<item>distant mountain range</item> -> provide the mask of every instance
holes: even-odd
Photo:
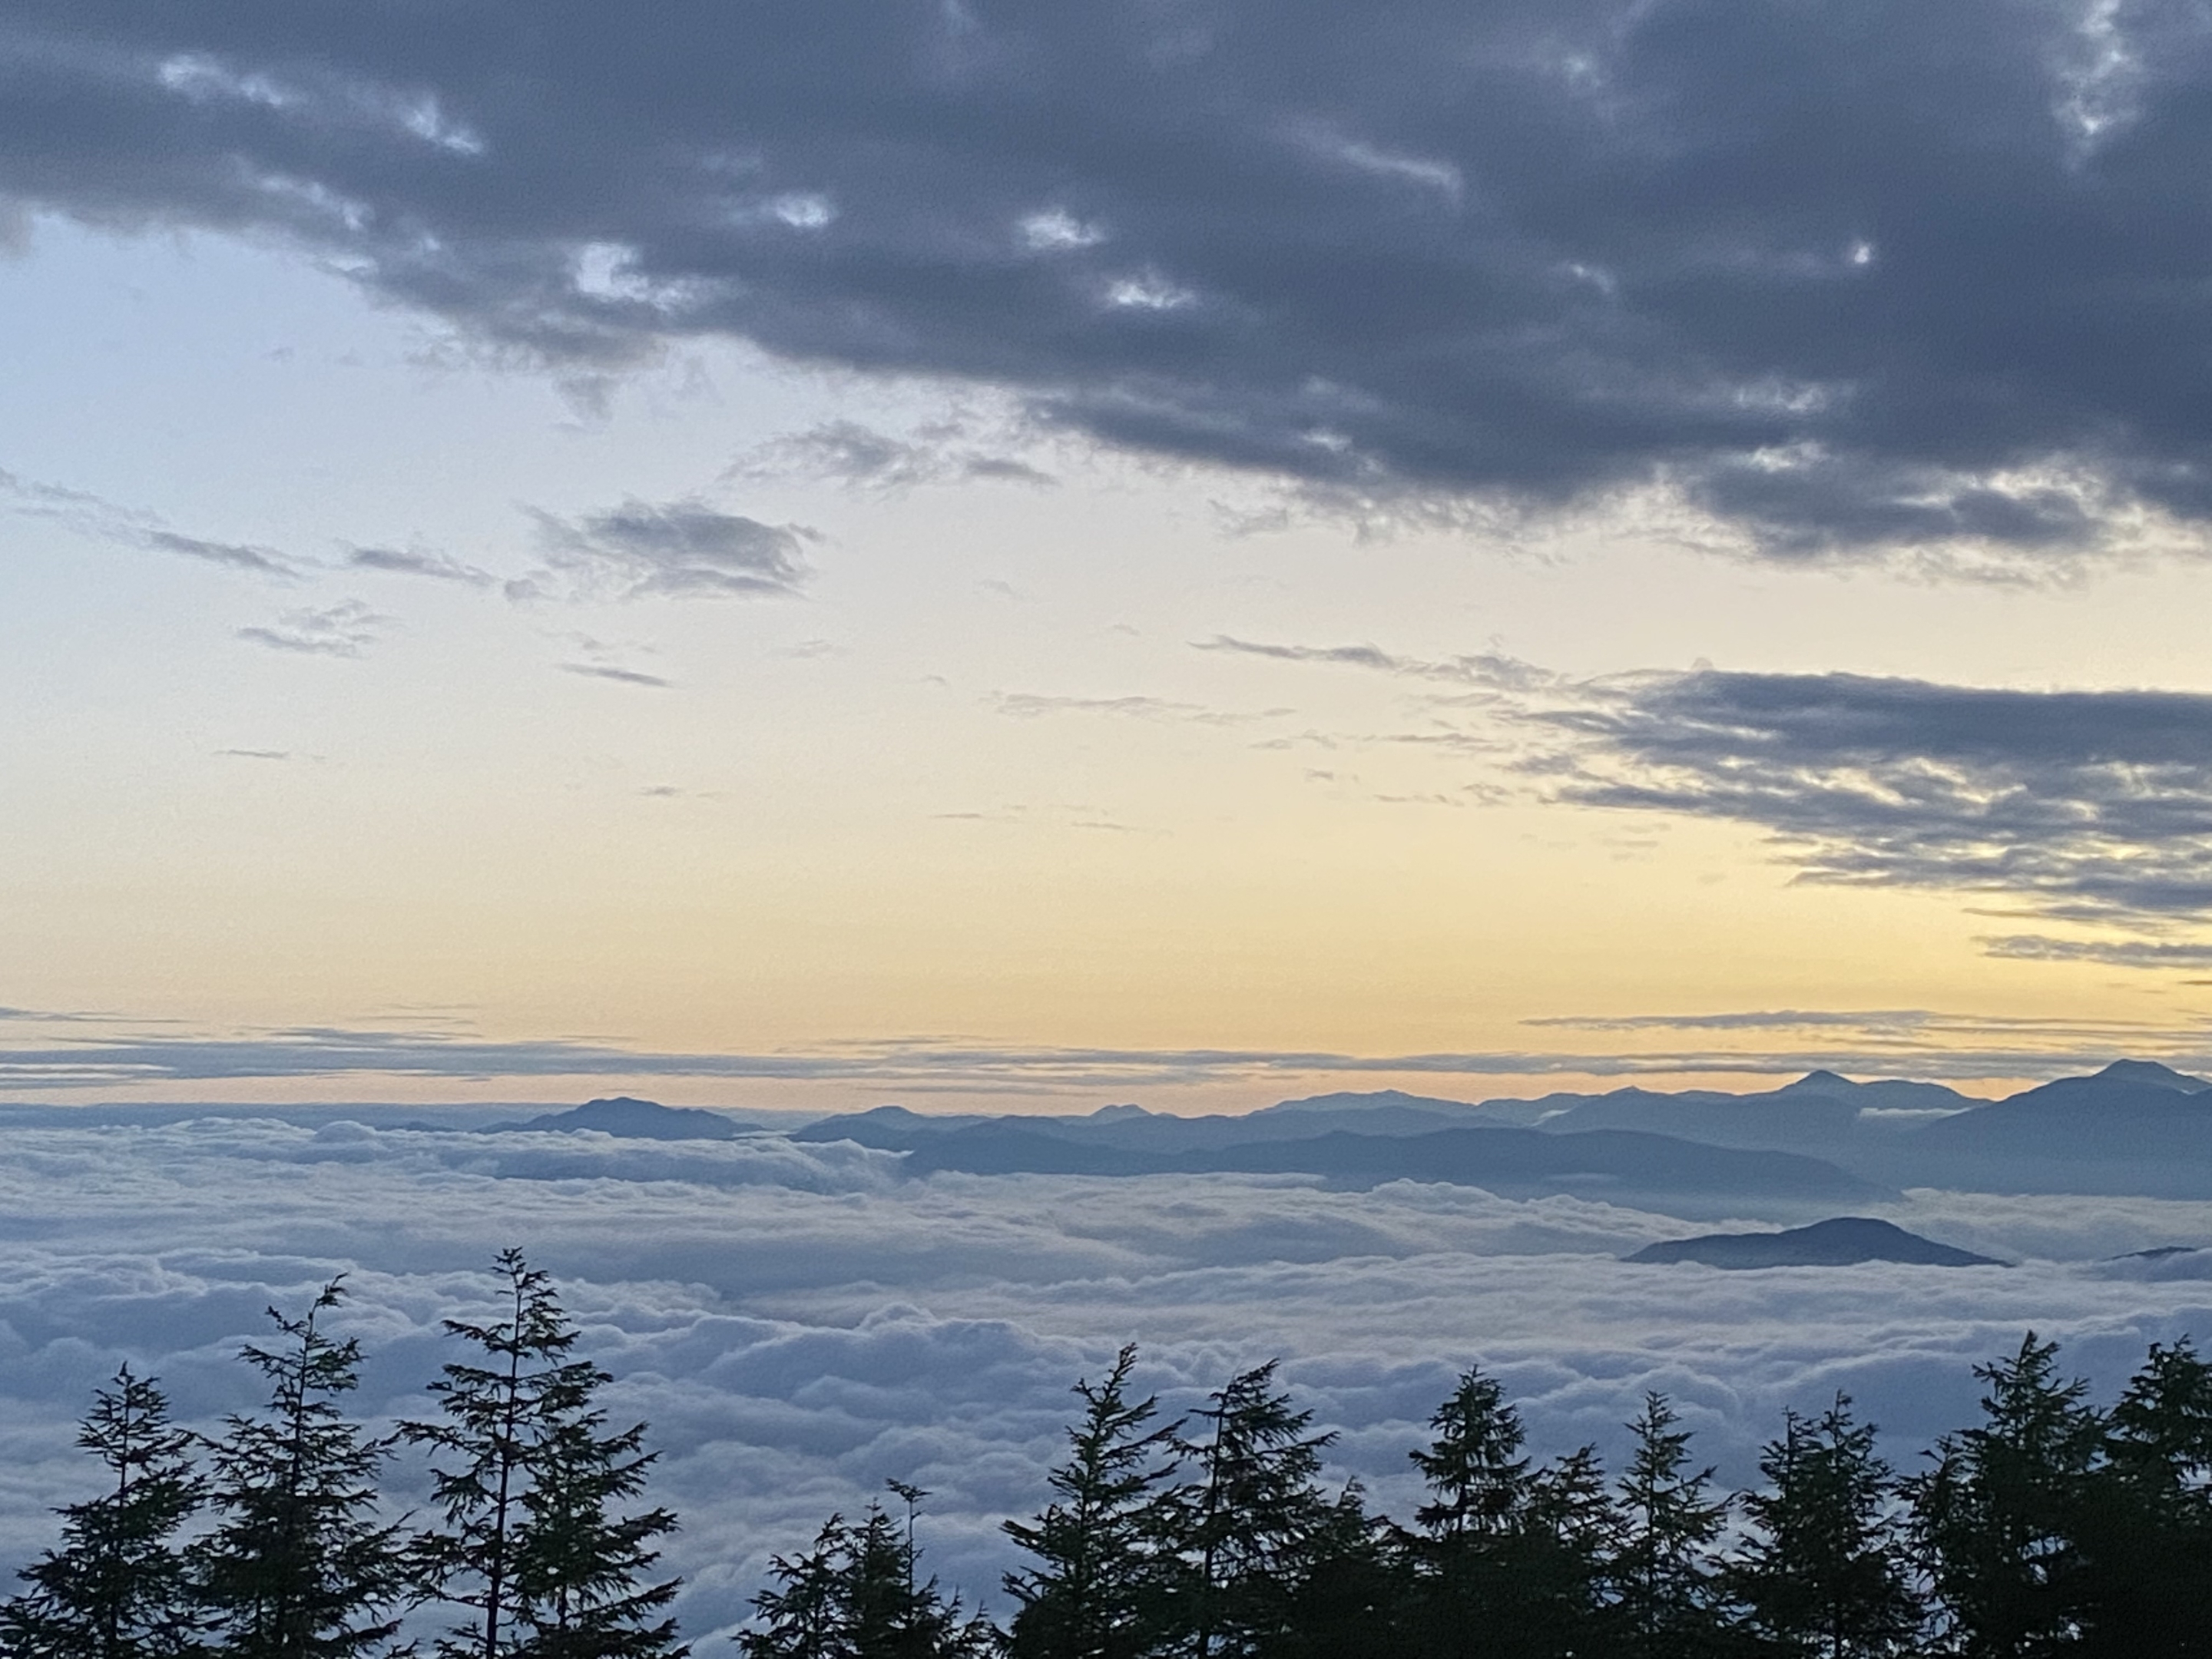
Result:
[[[1082,1115],[921,1115],[895,1104],[817,1120],[793,1129],[731,1114],[618,1097],[485,1127],[482,1133],[592,1131],[628,1139],[722,1140],[779,1130],[804,1143],[850,1142],[902,1155],[908,1170],[1125,1176],[1219,1171],[1311,1176],[1348,1186],[1409,1178],[1479,1186],[1510,1196],[1578,1193],[1687,1216],[1733,1213],[1784,1218],[1920,1188],[2212,1199],[2212,1083],[2147,1060],[2118,1060],[2094,1075],[2063,1079],[1990,1103],[1936,1085],[1895,1079],[1859,1083],[1819,1070],[1779,1088],[1748,1094],[1640,1089],[1472,1103],[1391,1091],[1334,1093],[1287,1101],[1246,1114],[1181,1118],[1120,1103]],[[47,1121],[52,1113],[30,1109],[0,1120]]]
[[[1942,1244],[1875,1218],[1846,1217],[1776,1232],[1717,1234],[1655,1243],[1623,1259],[1634,1263],[1698,1263],[1720,1268],[1746,1270],[1785,1267],[1839,1266],[1881,1261],[1951,1267],[2006,1265],[1994,1259]]]

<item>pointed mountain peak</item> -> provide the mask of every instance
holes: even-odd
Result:
[[[2122,1060],[2112,1063],[2095,1074],[2097,1079],[2172,1090],[2179,1092],[2193,1094],[2212,1090],[2212,1081],[2185,1074],[2158,1062]]]
[[[1826,1069],[1814,1069],[1793,1082],[1784,1085],[1782,1091],[1802,1091],[1831,1093],[1851,1092],[1861,1086],[1850,1079]]]

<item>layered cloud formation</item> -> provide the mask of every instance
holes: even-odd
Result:
[[[2212,516],[2211,422],[2191,342],[2205,333],[2211,23],[2183,0],[1725,8],[1698,0],[1262,5],[1252,0],[1038,9],[975,0],[886,9],[840,0],[615,10],[577,3],[318,9],[249,0],[155,9],[106,0],[9,0],[0,74],[0,187],[26,206],[107,225],[179,224],[289,239],[490,348],[587,370],[634,362],[670,339],[714,333],[829,365],[949,376],[1011,389],[1037,419],[1138,450],[1272,471],[1352,494],[1494,492],[1538,502],[1657,483],[1784,559],[1865,544],[1973,544],[2058,555],[2140,535],[2146,515]]]
[[[0,1282],[0,1558],[22,1560],[42,1534],[37,1510],[81,1490],[70,1421],[119,1359],[161,1373],[186,1418],[203,1424],[252,1401],[251,1378],[228,1357],[271,1302],[295,1307],[333,1273],[350,1275],[349,1325],[371,1350],[362,1404],[380,1419],[426,1411],[422,1389],[447,1353],[436,1322],[486,1296],[490,1253],[514,1243],[559,1276],[592,1353],[616,1375],[613,1410],[649,1418],[665,1455],[659,1488],[685,1517],[672,1560],[691,1577],[682,1613],[697,1635],[738,1620],[768,1557],[896,1477],[933,1489],[922,1530],[938,1571],[988,1595],[1006,1558],[994,1520],[1037,1505],[1069,1405],[1066,1387],[1133,1337],[1146,1348],[1142,1384],[1182,1407],[1233,1369],[1279,1353],[1297,1395],[1342,1435],[1333,1467],[1404,1508],[1409,1447],[1458,1368],[1477,1360],[1504,1377],[1544,1449],[1595,1440],[1613,1449],[1644,1388],[1672,1393],[1728,1479],[1743,1480],[1784,1405],[1815,1406],[1845,1387],[1887,1428],[1903,1460],[1973,1411],[1970,1365],[2035,1328],[2069,1341],[2069,1358],[2106,1386],[2138,1361],[2143,1345],[2212,1322],[2203,1257],[2111,1263],[2114,1253],[2212,1237],[2212,1206],[2130,1200],[1918,1195],[1890,1213],[1911,1229],[2022,1265],[1970,1270],[1875,1267],[1744,1273],[1623,1265],[1617,1255],[1693,1226],[1579,1198],[1511,1203],[1474,1189],[1408,1184],[1334,1193],[1293,1177],[897,1177],[888,1155],[762,1136],[719,1143],[625,1144],[595,1135],[429,1133],[236,1120],[137,1127],[8,1127],[0,1191],[9,1263]]]
[[[1283,663],[1357,668],[1448,690],[1415,697],[1435,718],[1429,729],[1365,740],[1432,744],[1536,781],[1540,799],[1588,806],[1720,820],[1768,831],[1776,853],[1812,882],[1998,896],[2023,915],[2121,930],[2136,937],[2073,939],[2007,933],[1984,941],[1993,956],[2180,969],[2212,962],[2212,943],[2160,935],[2212,919],[2212,696],[2183,691],[2001,688],[1836,672],[1650,672],[1578,680],[1493,653],[1423,660],[1367,645],[1314,646],[1215,636],[1195,648]]]

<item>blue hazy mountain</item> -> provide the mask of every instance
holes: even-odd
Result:
[[[1378,1135],[1424,1134],[1456,1125],[1505,1124],[1515,1121],[1510,1114],[1493,1113],[1489,1107],[1384,1091],[1360,1094],[1343,1093],[1285,1102],[1246,1114],[1184,1117],[1148,1112],[1140,1107],[1117,1103],[1080,1116],[1020,1115],[988,1118],[970,1115],[924,1115],[895,1105],[822,1119],[796,1132],[795,1138],[811,1142],[847,1139],[883,1150],[908,1151],[936,1136],[989,1124],[1024,1134],[1130,1152],[1177,1152],[1255,1142],[1307,1139],[1340,1131]]]
[[[1923,1126],[1899,1141],[1895,1168],[1915,1168],[1920,1184],[1971,1185],[1988,1189],[2212,1198],[2212,1084],[2153,1062],[2123,1060],[2091,1076],[2063,1079]]]
[[[659,1139],[730,1139],[752,1131],[752,1127],[703,1109],[672,1108],[628,1096],[594,1099],[575,1109],[541,1115],[529,1120],[492,1126],[487,1133],[517,1131],[595,1131],[622,1138]]]
[[[1638,1263],[1692,1262],[1721,1268],[1742,1269],[1810,1266],[1839,1266],[1880,1261],[1948,1267],[2003,1266],[1996,1260],[1937,1243],[1878,1219],[1847,1216],[1781,1231],[1711,1235],[1655,1243],[1623,1259]]]
[[[1247,1114],[1182,1118],[1121,1103],[1079,1115],[923,1115],[894,1104],[817,1120],[793,1132],[805,1142],[847,1140],[906,1155],[908,1169],[1104,1175],[1231,1170],[1309,1174],[1346,1183],[1418,1177],[1473,1184],[1508,1194],[1571,1192],[1665,1199],[1711,1211],[1729,1194],[1784,1206],[1844,1201],[1911,1185],[1993,1190],[2212,1198],[2212,1083],[2150,1061],[2119,1060],[2092,1076],[2063,1079],[1996,1102],[1978,1101],[1938,1085],[1894,1079],[1860,1083],[1819,1070],[1776,1089],[1738,1096],[1713,1091],[1658,1091],[1632,1086],[1598,1094],[1469,1102],[1389,1091],[1341,1091],[1286,1101]],[[769,1126],[719,1114],[618,1097],[496,1127],[600,1132],[632,1138],[721,1139]]]
[[[1342,1185],[1365,1186],[1399,1179],[1476,1186],[1510,1198],[1575,1194],[1649,1206],[1668,1212],[1703,1214],[1747,1204],[1793,1209],[1881,1196],[1886,1189],[1826,1162],[1791,1153],[1717,1147],[1668,1137],[1619,1130],[1557,1134],[1511,1127],[1448,1128],[1425,1134],[1360,1134],[1336,1128],[1317,1134],[1174,1150],[1116,1146],[1000,1119],[923,1138],[908,1149],[905,1168],[917,1175],[944,1170],[981,1174],[1040,1173],[1109,1176],[1222,1172],[1310,1175]]]

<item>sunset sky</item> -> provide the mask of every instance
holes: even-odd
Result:
[[[0,11],[0,1098],[29,1101],[553,1101],[611,1092],[760,1108],[1230,1110],[1343,1087],[1474,1097],[1651,1079],[1747,1089],[1815,1066],[1998,1089],[2125,1054],[2212,1065],[2212,130],[2201,117],[2212,35],[2179,3],[1304,5],[1219,1],[369,7],[75,0]]]

